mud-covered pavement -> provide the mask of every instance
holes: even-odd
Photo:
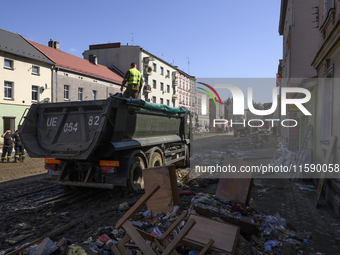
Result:
[[[95,239],[105,232],[105,228],[112,226],[124,215],[126,209],[120,210],[118,206],[126,201],[131,207],[143,194],[134,194],[124,189],[117,188],[112,191],[108,190],[65,190],[58,186],[45,183],[41,181],[47,174],[41,174],[0,183],[0,250],[8,250],[32,241],[44,236],[49,236],[53,241],[57,241],[64,237],[71,240],[82,242],[91,238]],[[312,188],[306,189],[300,188],[311,184],[300,181],[293,183],[288,180],[276,179],[256,179],[253,186],[251,196],[255,203],[255,208],[263,213],[273,215],[277,212],[299,231],[307,231],[313,233],[310,241],[297,246],[292,245],[291,254],[315,254],[319,252],[325,254],[340,254],[340,226],[332,223],[339,223],[340,219],[334,215],[327,204],[322,199],[320,209],[314,209],[313,202],[315,193]],[[277,138],[269,134],[241,137],[238,141],[231,133],[227,134],[200,133],[195,135],[195,140],[193,145],[200,149],[199,153],[204,154],[210,163],[222,163],[225,156],[238,158],[258,164],[268,164],[270,160],[276,153]],[[200,192],[214,193],[219,179],[209,179],[193,178],[189,173],[189,169],[183,169],[177,168],[177,175],[180,191],[189,190]],[[181,200],[185,203],[190,202],[191,196],[183,196]],[[3,166],[7,164],[0,164],[0,172],[9,171]],[[40,169],[35,171],[44,171]]]

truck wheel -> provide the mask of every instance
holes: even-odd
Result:
[[[143,170],[145,169],[145,165],[143,159],[139,156],[135,156],[131,162],[130,167],[130,172],[129,185],[132,191],[137,192],[143,189],[144,189],[144,182],[142,174]]]
[[[164,165],[163,164],[162,158],[161,156],[158,152],[154,152],[151,157],[150,163],[150,167],[155,167]]]

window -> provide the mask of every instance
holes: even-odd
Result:
[[[152,98],[152,102],[155,103],[156,103],[156,97],[154,95]]]
[[[83,101],[83,88],[78,88],[78,101]],[[111,96],[112,94],[113,93],[108,94]]]
[[[334,0],[324,0],[324,19],[325,21],[328,15],[329,10],[332,8],[334,8]]]
[[[160,86],[160,90],[163,91],[164,91],[164,85],[161,81]]]
[[[176,90],[177,89],[173,88],[173,94],[176,94]]]
[[[170,85],[167,85],[167,93],[170,93]]]
[[[188,98],[186,96],[186,103],[184,104],[188,105]]]
[[[94,90],[92,92],[92,100],[97,100],[97,92],[98,91]]]
[[[163,98],[160,98],[160,104],[163,104]]]
[[[8,59],[5,59],[4,62],[4,67],[9,69],[13,69],[13,61]]]
[[[167,70],[167,77],[170,78],[170,72],[171,71]]]
[[[157,65],[154,63],[153,64],[153,71],[156,72]]]
[[[167,106],[170,106],[170,100],[167,100]]]
[[[172,105],[173,103],[172,107],[175,107],[175,102],[173,100],[173,102]]]
[[[39,75],[40,73],[40,68],[37,66],[32,66],[32,74],[34,74]]]
[[[156,89],[156,80],[153,80],[153,88]]]
[[[37,86],[32,86],[32,101],[39,101],[39,87]]]
[[[164,75],[164,68],[162,67],[160,67],[160,74],[163,75]]]
[[[4,98],[7,99],[13,99],[13,86],[14,88],[13,82],[9,82],[5,81],[4,86]]]
[[[70,95],[69,90],[70,86],[68,85],[64,85],[64,100],[70,100]]]

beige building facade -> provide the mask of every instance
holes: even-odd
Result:
[[[1,86],[0,95],[0,129],[1,135],[5,130],[10,129],[13,133],[16,129],[26,108],[29,108],[32,103],[36,103],[46,98],[51,98],[51,71],[54,63],[24,40],[20,35],[4,30],[0,29],[0,82]],[[3,143],[1,138],[0,143]]]

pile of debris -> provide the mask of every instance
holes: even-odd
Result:
[[[298,231],[288,222],[279,215],[265,215],[255,209],[254,201],[250,197],[252,179],[221,179],[215,194],[188,192],[178,193],[176,174],[174,166],[163,166],[144,170],[145,193],[130,209],[125,202],[118,208],[128,210],[115,226],[104,227],[97,230],[94,236],[81,243],[63,238],[58,242],[54,243],[49,237],[39,239],[16,250],[8,253],[4,252],[0,254],[45,255],[55,254],[70,255],[102,254],[106,255],[117,254],[129,255],[134,254],[187,254],[191,255],[216,254],[263,254],[291,254],[291,245],[298,246],[303,243],[308,243],[312,233]]]
[[[288,149],[287,142],[285,142],[281,137],[280,139],[279,137],[277,153],[278,152],[277,156],[274,157],[270,163],[273,166],[281,166],[279,165],[287,166],[292,165],[290,164],[294,163],[294,157],[296,153],[289,150]]]

